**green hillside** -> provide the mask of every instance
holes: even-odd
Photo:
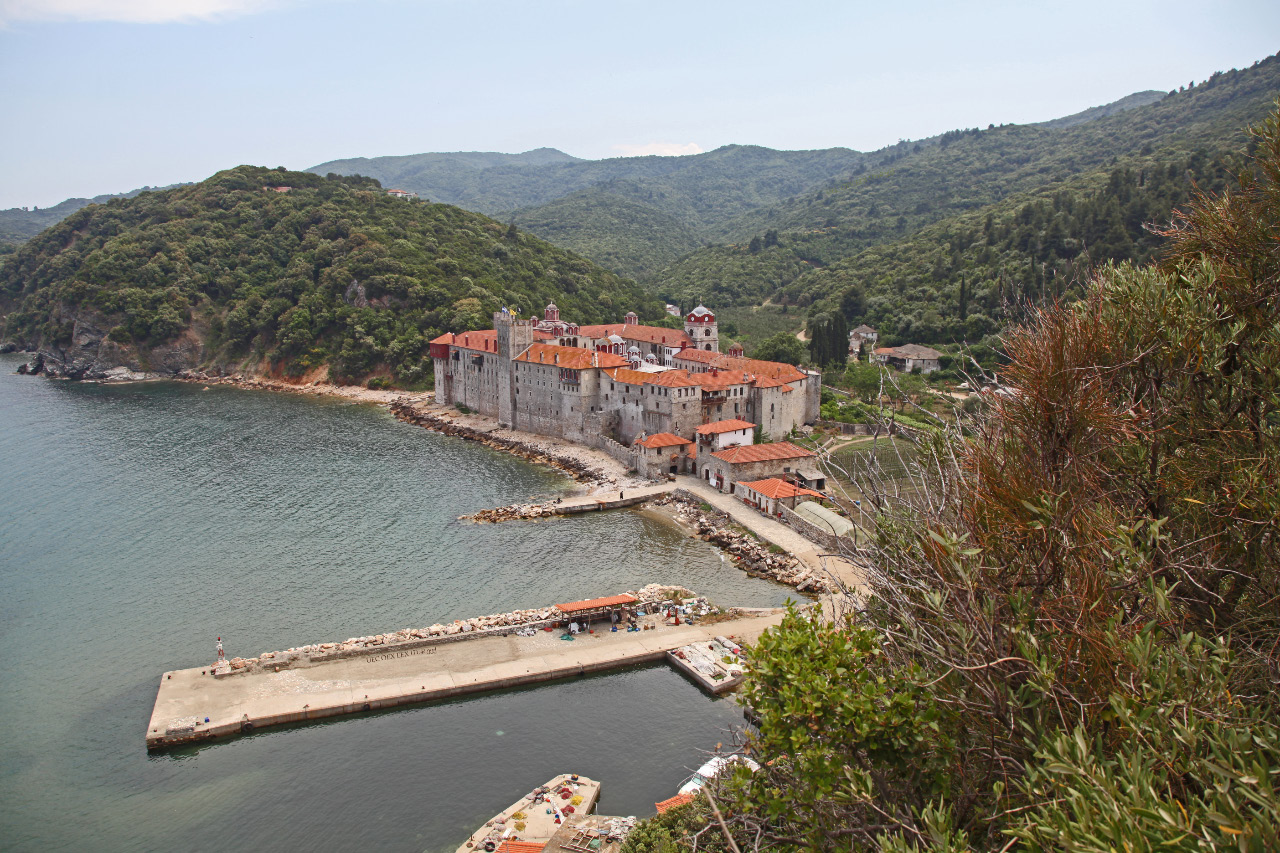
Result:
[[[91,204],[104,204],[114,198],[131,198],[141,193],[161,189],[147,186],[127,193],[99,195],[91,199],[83,198],[71,198],[49,208],[13,208],[0,210],[0,252],[11,251],[24,242],[78,210]]]
[[[780,232],[779,244],[796,259],[814,267],[828,266],[874,245],[899,241],[935,222],[1004,201],[1014,195],[1083,178],[1105,176],[1112,168],[1156,162],[1173,163],[1197,150],[1222,151],[1243,145],[1243,128],[1262,119],[1280,90],[1280,60],[1273,56],[1249,69],[1216,74],[1203,84],[1144,106],[1064,127],[1048,125],[1014,126],[954,131],[923,143],[902,143],[869,156],[865,172],[835,187],[826,187],[793,200],[761,208],[717,226],[719,239],[742,248],[771,229]],[[696,283],[714,277],[725,251],[706,249],[689,255],[651,279],[659,293],[680,300]],[[747,258],[733,276],[743,289],[734,301],[756,301],[777,289],[779,261],[762,252],[753,261]],[[792,265],[798,275],[806,273],[801,265]],[[752,262],[760,265],[755,275],[749,270]]]
[[[1081,289],[1090,270],[1103,262],[1146,262],[1156,259],[1165,241],[1146,227],[1150,223],[1168,223],[1173,209],[1190,202],[1194,189],[1221,191],[1241,167],[1240,156],[1199,152],[1175,160],[1152,159],[1013,197],[1001,203],[935,223],[907,237],[871,247],[830,267],[809,269],[772,296],[782,303],[808,306],[810,314],[840,310],[850,324],[867,323],[877,328],[888,346],[909,342],[927,344],[978,340],[1023,317],[1028,306],[1073,295]]]
[[[441,332],[490,327],[492,312],[505,305],[526,316],[554,299],[568,315],[583,322],[617,321],[629,309],[657,318],[663,309],[634,284],[575,255],[488,218],[450,206],[390,198],[373,179],[330,177],[241,165],[191,186],[86,207],[24,245],[0,265],[0,305],[5,339],[54,354],[83,347],[82,336],[99,329],[108,342],[145,365],[149,353],[172,350],[177,340],[198,352],[198,362],[296,374],[327,364],[339,380],[357,380],[376,373],[406,384],[423,381],[430,372],[425,343]],[[293,186],[291,193],[264,191],[264,186]]]
[[[542,206],[514,212],[507,217],[512,222],[552,243],[583,255],[608,269],[633,278],[642,279],[653,274],[702,245],[693,228],[677,218],[617,194],[634,188],[615,183],[591,188]]]
[[[440,154],[334,162],[310,168],[315,173],[364,174],[437,200],[442,200],[494,216],[541,206],[597,186],[613,185],[612,193],[699,227],[735,216],[754,207],[775,203],[855,171],[866,155],[842,148],[813,151],[778,151],[758,146],[733,145],[696,155],[673,157],[652,156],[535,164],[511,162],[453,172],[441,167]]]
[[[378,179],[385,188],[399,188],[414,191],[434,201],[458,205],[482,212],[493,213],[506,208],[485,208],[469,203],[488,185],[482,173],[494,169],[533,167],[579,162],[577,158],[552,148],[543,148],[516,154],[507,154],[491,152],[452,152],[333,160],[306,170],[318,174],[361,175]]]

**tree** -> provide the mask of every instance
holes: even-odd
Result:
[[[823,314],[811,319],[808,329],[810,338],[809,347],[812,361],[825,368],[834,366],[841,367],[847,362],[848,348],[848,327],[843,314],[837,312],[828,314]]]
[[[1172,248],[1162,266],[1101,268],[1076,304],[1040,306],[1003,338],[1010,361],[1002,374],[1015,394],[993,398],[977,421],[916,436],[916,482],[890,493],[870,479],[858,487],[873,503],[874,552],[862,555],[870,571],[858,611],[818,620],[793,613],[760,641],[744,691],[761,721],[748,745],[763,767],[709,785],[741,850],[1006,850],[1017,841],[1027,850],[1267,850],[1280,846],[1280,659],[1280,486],[1280,109],[1259,131],[1258,159],[1231,193],[1199,196],[1164,229]]]
[[[804,362],[806,354],[804,344],[792,334],[787,332],[779,332],[763,341],[751,354],[752,358],[769,361],[781,362],[798,366]]]
[[[749,243],[749,252],[752,254],[758,254],[762,249],[762,242],[760,236],[754,236]]]

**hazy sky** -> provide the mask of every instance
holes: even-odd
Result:
[[[642,153],[694,153],[734,142],[792,149],[844,146],[866,150],[959,127],[1050,119],[1147,89],[1167,90],[1233,67],[1245,67],[1280,49],[1280,3],[1166,0],[1159,2],[926,2],[608,2],[469,0],[0,0],[0,206],[51,205],[63,199],[199,179],[242,162],[299,169],[342,157],[462,150],[520,151],[547,145],[587,159]]]

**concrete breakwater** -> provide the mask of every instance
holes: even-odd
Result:
[[[705,509],[697,496],[677,488],[672,494],[655,499],[652,504],[669,506],[678,520],[690,527],[698,537],[718,547],[731,556],[742,570],[753,576],[764,577],[793,587],[801,592],[817,595],[833,591],[833,586],[829,580],[815,573],[794,556],[779,549],[773,549],[749,535],[731,529],[729,517],[715,510]]]
[[[781,622],[782,612],[750,613],[734,611],[693,624],[670,625],[657,614],[642,617],[646,630],[582,633],[565,643],[554,632],[530,631],[531,636],[467,634],[465,640],[436,646],[433,653],[412,654],[384,653],[360,659],[336,659],[282,673],[260,668],[235,678],[211,678],[205,667],[163,673],[145,738],[148,749],[160,749],[175,745],[249,733],[263,727],[371,711],[603,672],[622,667],[663,661],[670,650],[725,635],[739,645],[755,643],[763,631]]]
[[[208,669],[216,678],[244,675],[257,671],[275,672],[355,657],[373,656],[385,660],[419,654],[433,654],[432,646],[483,636],[499,636],[520,631],[534,631],[564,622],[567,615],[555,605],[456,620],[446,624],[438,623],[424,628],[408,628],[380,634],[349,638],[345,641],[311,644],[285,650],[265,652],[254,658],[233,657],[224,663],[211,665]],[[672,598],[686,598],[691,595],[688,590],[668,585],[650,584],[641,589],[627,594],[637,599],[639,609],[651,609],[659,603]]]
[[[389,404],[389,409],[399,420],[436,431],[446,435],[477,442],[485,446],[506,452],[528,461],[553,467],[563,471],[576,481],[586,483],[595,483],[601,481],[601,474],[590,465],[581,461],[528,446],[517,440],[493,435],[487,432],[456,424],[444,418],[417,409],[407,401],[397,400]]]
[[[593,495],[580,495],[541,504],[516,504],[490,509],[485,509],[459,518],[480,523],[495,523],[513,520],[524,520],[571,515],[636,506],[670,493],[674,488],[674,484],[667,483],[657,485],[634,487],[618,491],[618,498]]]

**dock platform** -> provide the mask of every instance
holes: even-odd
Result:
[[[582,633],[572,643],[559,639],[561,631],[538,631],[536,636],[488,636],[383,655],[369,655],[297,666],[279,672],[261,671],[215,679],[207,666],[163,673],[146,734],[147,749],[161,749],[179,744],[230,737],[268,727],[410,705],[662,661],[668,651],[722,635],[747,644],[754,643],[766,629],[782,622],[782,610],[708,624],[660,625],[651,631]]]

